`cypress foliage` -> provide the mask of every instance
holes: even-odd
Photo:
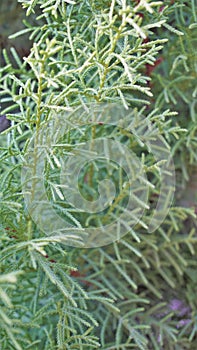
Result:
[[[16,42],[15,47],[8,48],[3,44],[1,50],[0,85],[1,110],[0,125],[0,305],[0,350],[18,349],[47,350],[95,349],[112,350],[137,349],[196,350],[197,336],[196,218],[197,199],[195,195],[196,188],[197,154],[196,132],[197,128],[196,103],[196,17],[195,1],[107,0],[18,0],[17,11],[21,11],[25,27],[11,35],[12,43]],[[61,157],[77,157],[77,147],[89,142],[93,143],[100,137],[118,141],[121,154],[126,155],[125,148],[136,154],[141,171],[146,174],[146,180],[138,171],[134,193],[134,208],[128,212],[129,221],[126,227],[127,235],[122,235],[118,226],[113,235],[120,238],[103,247],[94,237],[89,249],[84,247],[82,237],[93,228],[111,223],[128,203],[128,174],[113,164],[107,167],[103,159],[87,164],[79,174],[79,191],[87,201],[92,202],[98,199],[98,184],[104,178],[113,180],[117,196],[102,213],[96,214],[72,206],[67,198],[68,188],[60,182]],[[39,155],[30,158],[30,140],[34,137],[35,150],[39,142],[40,132],[44,156],[42,177],[46,196],[38,195],[37,202],[38,208],[47,201],[62,220],[69,224],[64,233],[58,228],[51,233],[52,222],[46,218],[44,230],[32,216],[28,206],[28,196],[34,192],[36,173],[29,188],[26,183],[30,169],[36,170]],[[175,195],[171,202],[172,193],[161,185],[166,181],[161,175],[165,171],[164,161],[154,157],[158,145],[161,152],[169,152],[175,167]],[[155,230],[150,231],[150,223],[155,211],[159,196],[164,198],[157,220],[161,220]],[[107,124],[107,115],[120,109],[124,113],[116,125]],[[66,134],[52,135],[52,142],[48,142],[52,126],[58,119]],[[95,123],[90,120],[94,106],[101,108],[101,119]],[[30,40],[21,51],[21,39],[28,35]],[[82,157],[87,157],[88,152],[84,147]],[[130,128],[124,129],[124,121]],[[62,115],[66,124],[61,124]],[[151,145],[156,146],[151,154]]]

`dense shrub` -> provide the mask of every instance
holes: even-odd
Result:
[[[2,34],[0,81],[1,113],[0,158],[0,221],[0,350],[19,349],[47,350],[62,349],[140,349],[171,350],[196,349],[197,337],[197,303],[196,246],[197,242],[195,206],[197,206],[196,192],[197,126],[196,105],[196,18],[195,1],[107,0],[19,0],[16,6],[17,21],[25,18],[24,28],[12,36],[12,48],[8,47],[9,39]],[[135,201],[144,211],[135,226],[128,224],[126,235],[108,245],[84,248],[80,236],[84,228],[102,226],[118,215],[121,206],[127,206],[128,193],[122,183],[128,181],[126,173],[120,173],[115,167],[110,171],[102,161],[88,164],[79,178],[79,189],[88,201],[92,201],[98,198],[97,186],[102,177],[112,178],[118,191],[118,198],[100,215],[89,215],[84,211],[74,209],[65,199],[66,194],[59,181],[60,157],[73,155],[77,145],[94,141],[101,136],[114,139],[137,155],[142,168],[147,176],[148,197],[146,203],[139,193],[144,187],[136,187]],[[33,219],[28,207],[28,193],[24,193],[25,173],[21,181],[21,173],[30,168],[35,170],[39,156],[29,157],[30,138],[34,135],[35,149],[41,132],[48,130],[57,116],[65,118],[67,132],[60,139],[54,139],[55,145],[45,142],[44,183],[48,201],[59,216],[68,223],[67,233],[51,232],[48,218],[45,223],[45,230]],[[159,226],[150,233],[149,227],[162,187],[163,162],[156,159],[148,147],[156,138],[163,140],[162,148],[168,150],[174,161],[176,178],[176,188],[173,201],[168,200],[166,191],[161,214],[165,216]],[[106,106],[112,103],[123,111],[132,125],[137,125],[136,133],[120,127],[105,125],[105,112],[97,125],[88,119],[94,106]],[[1,16],[0,24],[3,29],[8,18]],[[70,113],[76,111],[85,111],[83,120],[79,114]],[[132,220],[137,215],[135,209],[130,212]],[[10,25],[16,32],[13,16]],[[33,194],[33,184],[29,191]],[[38,202],[44,201],[41,195]]]

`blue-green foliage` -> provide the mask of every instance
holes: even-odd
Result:
[[[196,97],[196,23],[195,0],[177,1],[75,0],[19,0],[28,16],[37,15],[37,25],[26,22],[27,28],[12,37],[29,32],[32,48],[27,57],[23,59],[15,49],[11,50],[12,58],[3,50],[5,64],[0,69],[0,94],[3,114],[12,120],[12,128],[1,134],[0,155],[0,253],[0,350],[18,349],[47,350],[95,349],[112,350],[139,349],[170,350],[196,349],[197,311],[196,296],[197,290],[196,265],[196,216],[192,207],[195,203],[180,205],[188,179],[196,168],[197,145],[196,141],[197,119],[195,111]],[[165,139],[175,162],[177,192],[168,214],[158,229],[152,233],[148,232],[147,225],[158,198],[160,187],[160,167],[138,136],[113,127],[108,130],[106,126],[78,127],[68,132],[64,141],[67,145],[65,154],[72,154],[74,144],[88,141],[109,133],[137,154],[147,174],[147,179],[155,185],[149,188],[150,209],[145,208],[143,217],[123,238],[105,247],[88,249],[68,247],[66,239],[55,233],[47,237],[32,220],[24,203],[21,180],[21,173],[31,136],[53,118],[53,112],[64,113],[89,103],[105,103],[116,102],[126,110],[130,108],[137,114],[156,127],[143,135],[145,141],[160,135]],[[62,150],[56,148],[55,154],[48,150],[45,167],[45,184],[48,197],[59,214],[66,217],[79,228],[81,224],[88,224],[88,218],[79,211],[75,211],[64,202],[58,186],[58,160]],[[81,176],[79,187],[91,201],[95,195],[92,190],[98,183],[90,165]],[[113,177],[123,204],[127,201],[127,192],[122,194],[117,172],[113,171]],[[102,161],[95,164],[105,178],[108,174]],[[103,222],[111,221],[110,214],[119,215],[114,211],[105,211]],[[92,216],[90,224],[96,225],[98,218]],[[89,181],[83,181],[86,174]]]

